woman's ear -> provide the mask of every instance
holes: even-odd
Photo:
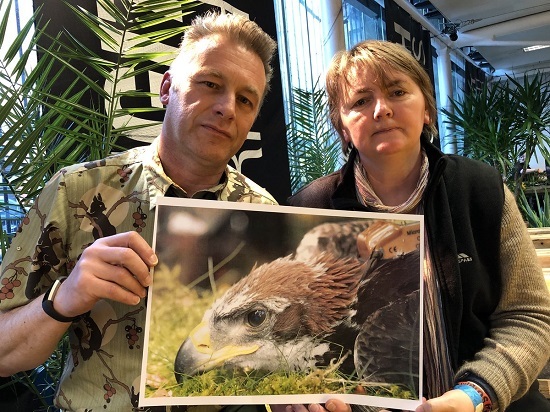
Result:
[[[160,87],[160,101],[163,106],[165,106],[169,103],[170,95],[170,90],[172,82],[172,77],[169,71],[167,71],[163,76]]]
[[[429,125],[431,120],[429,115],[428,110],[425,110],[425,114],[424,121],[425,124]]]
[[[344,139],[345,142],[350,143],[351,140],[347,131],[345,130],[347,129],[342,129],[342,135]]]

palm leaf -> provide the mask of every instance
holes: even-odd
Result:
[[[140,98],[147,101],[156,94],[139,90],[126,90],[122,85],[136,76],[152,71],[161,71],[175,57],[167,52],[159,52],[157,45],[174,36],[180,37],[186,27],[180,24],[177,28],[167,29],[165,24],[172,20],[181,21],[199,2],[184,0],[124,0],[118,1],[98,0],[98,5],[108,17],[102,20],[86,10],[65,1],[83,27],[110,49],[109,59],[88,48],[76,37],[64,30],[53,36],[48,33],[48,25],[41,21],[42,10],[38,8],[28,22],[24,23],[18,36],[7,44],[6,35],[12,11],[12,1],[0,0],[0,44],[2,52],[0,56],[0,155],[2,159],[0,187],[6,201],[0,202],[0,258],[6,250],[15,229],[15,222],[8,234],[4,229],[5,225],[21,219],[50,176],[59,169],[73,163],[102,158],[119,149],[117,140],[144,127],[130,122],[134,116],[159,110],[148,105],[125,108],[120,105],[121,98]],[[62,346],[42,367],[55,382],[62,371],[64,360],[59,354],[67,353]],[[34,374],[18,374],[11,380],[24,382],[38,394],[43,395],[42,389],[34,387]],[[52,93],[57,82],[67,78],[72,79],[62,92]],[[41,58],[32,66],[33,57],[37,52]]]
[[[291,120],[287,127],[287,135],[289,151],[289,157],[292,192],[315,179],[335,171],[342,165],[343,157],[339,139],[333,130],[328,118],[326,110],[327,106],[326,92],[316,84],[312,91],[295,88],[292,95],[292,106]]]
[[[112,1],[98,0],[98,6],[102,7],[108,18],[103,20],[90,12],[67,1],[65,3],[88,31],[114,52],[114,58],[108,59],[91,50],[66,30],[53,37],[46,33],[46,26],[38,24],[39,30],[33,35],[29,46],[24,43],[32,34],[33,23],[40,20],[40,9],[35,13],[3,56],[2,61],[0,90],[2,98],[0,113],[3,134],[0,138],[0,155],[10,167],[4,173],[14,190],[23,194],[27,205],[54,171],[72,162],[104,157],[120,148],[117,144],[118,139],[144,127],[129,123],[134,116],[160,110],[151,106],[123,108],[120,103],[121,98],[151,98],[154,94],[137,90],[122,90],[122,83],[144,73],[157,70],[168,64],[174,56],[167,52],[158,52],[157,44],[172,36],[179,36],[186,28],[182,25],[175,29],[167,29],[165,23],[171,20],[181,20],[184,15],[191,13],[197,2],[185,0],[167,2],[162,0],[137,1],[126,0],[114,5]],[[55,95],[49,92],[59,78],[75,78],[61,94]],[[41,56],[34,69],[26,72],[30,58],[36,50]],[[4,39],[9,13],[5,13],[0,23],[0,38]],[[41,46],[44,39],[52,45],[46,48]],[[151,120],[150,125],[159,123]]]
[[[539,72],[531,76],[526,75],[520,80],[509,77],[505,80],[494,82],[485,82],[480,89],[474,90],[457,100],[451,100],[452,110],[440,109],[447,117],[446,123],[450,124],[454,132],[453,141],[461,148],[460,153],[467,156],[489,163],[500,171],[505,181],[515,192],[516,198],[521,190],[525,173],[514,172],[514,167],[520,155],[524,154],[527,160],[539,149],[546,161],[550,159],[550,137],[547,132],[550,121],[550,84]],[[526,162],[523,172],[528,167]]]
[[[518,197],[518,204],[524,216],[529,227],[533,228],[536,227],[550,227],[550,194],[547,189],[544,189],[542,200],[540,200],[539,195],[535,192],[534,198],[535,200],[532,206],[523,190]]]

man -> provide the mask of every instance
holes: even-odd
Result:
[[[19,231],[3,261],[1,276],[6,291],[0,297],[0,325],[6,333],[0,334],[0,375],[5,376],[36,367],[49,357],[65,333],[69,333],[71,348],[56,399],[56,405],[65,410],[89,410],[132,411],[137,405],[142,354],[146,288],[152,283],[149,269],[158,262],[151,246],[156,197],[164,195],[271,204],[277,203],[269,193],[227,165],[228,161],[241,147],[261,107],[272,72],[270,62],[277,44],[254,23],[239,16],[210,13],[195,20],[183,38],[180,53],[162,79],[159,98],[167,110],[161,133],[150,146],[131,150],[100,161],[68,167],[62,170],[46,185]]]
[[[265,190],[226,164],[243,144],[268,91],[272,70],[270,63],[277,45],[256,23],[235,15],[210,13],[195,19],[184,35],[179,54],[161,81],[160,100],[166,108],[161,134],[150,146],[131,150],[99,161],[68,167],[60,171],[44,188],[3,260],[1,278],[7,293],[0,294],[0,327],[9,333],[0,333],[0,376],[9,376],[17,372],[34,368],[47,360],[68,330],[71,348],[55,401],[62,410],[101,410],[121,412],[132,411],[137,407],[142,355],[146,289],[151,283],[150,268],[156,265],[157,259],[150,245],[153,237],[153,213],[157,196],[176,196],[228,201],[275,204],[274,198]],[[332,411],[346,412],[350,408],[341,401],[333,400],[324,405]],[[319,405],[310,405],[311,412],[326,411]]]

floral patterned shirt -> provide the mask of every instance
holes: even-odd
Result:
[[[156,139],[150,146],[137,148],[97,161],[63,168],[48,182],[23,222],[3,260],[1,272],[2,285],[10,285],[11,289],[0,294],[0,310],[5,311],[25,304],[43,294],[58,277],[69,275],[85,248],[99,238],[132,230],[137,231],[152,245],[154,210],[157,197],[164,196],[169,189],[177,195],[186,194],[164,173],[158,154]],[[98,302],[90,313],[69,327],[71,353],[68,357],[55,400],[57,406],[64,410],[87,411],[132,411],[137,409],[142,356],[145,315],[145,301],[136,306],[127,306],[116,302],[103,300]],[[221,183],[207,190],[197,192],[193,197],[242,202],[277,204],[267,191],[228,166]]]

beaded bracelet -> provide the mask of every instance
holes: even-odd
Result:
[[[459,381],[455,387],[455,389],[459,389],[465,391],[470,397],[474,403],[475,412],[492,412],[492,403],[491,399],[487,394],[483,388],[474,382],[470,381]],[[470,388],[474,390],[479,397],[479,401],[476,403],[470,394],[466,388]]]
[[[472,387],[468,385],[459,384],[454,387],[454,389],[456,389],[460,390],[470,397],[474,407],[474,411],[477,412],[483,412],[483,404],[481,395]]]

